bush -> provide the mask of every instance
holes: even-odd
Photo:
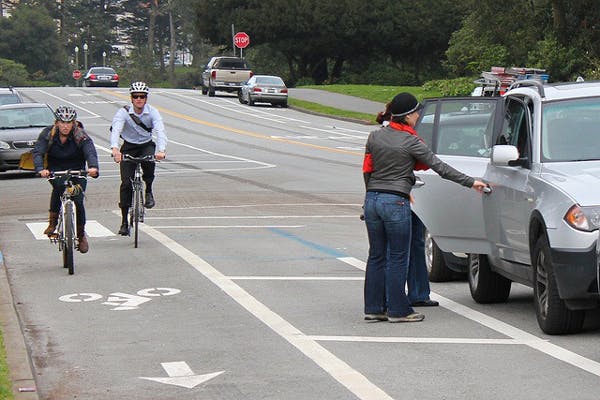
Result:
[[[466,96],[470,95],[473,90],[477,85],[473,82],[474,78],[461,77],[463,78],[459,78],[447,80],[435,80],[426,82],[422,87],[423,89],[428,91],[435,90],[439,91],[443,96]]]
[[[7,59],[0,58],[0,86],[26,86],[28,79],[28,74],[25,65],[17,63],[11,60]]]

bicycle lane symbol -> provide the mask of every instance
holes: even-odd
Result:
[[[150,301],[155,297],[168,296],[174,295],[182,292],[178,289],[170,288],[148,288],[139,290],[136,294],[131,294],[119,292],[110,293],[102,304],[115,307],[110,309],[117,311],[138,309],[140,305]],[[70,302],[89,302],[103,299],[102,294],[92,293],[73,293],[59,297],[59,301]]]

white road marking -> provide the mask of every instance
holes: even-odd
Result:
[[[498,332],[534,349],[595,375],[600,376],[600,363],[579,355],[561,347],[553,344],[538,337],[492,317],[477,311],[432,292],[431,298],[438,301],[441,306],[462,316]],[[366,263],[353,257],[340,257],[339,260],[362,270],[366,268]]]
[[[317,341],[357,342],[382,343],[417,343],[440,344],[479,344],[502,345],[521,345],[527,343],[514,339],[499,339],[477,338],[445,338],[407,337],[371,337],[349,336],[329,336],[311,335],[310,338]]]
[[[357,218],[357,215],[266,215],[262,216],[186,216],[151,217],[149,216],[145,218],[148,220],[164,220],[169,219],[185,220],[208,219],[284,219],[307,218],[305,219],[318,218],[320,219],[325,218]]]
[[[229,276],[226,278],[233,280],[277,280],[288,281],[300,280],[331,281],[364,281],[364,277],[332,277],[314,276],[310,277],[308,276]]]
[[[188,229],[227,229],[236,228],[234,229],[243,228],[250,228],[254,229],[259,228],[300,228],[306,225],[192,225],[188,226],[178,225],[168,225],[162,226],[153,226],[153,228],[160,229],[181,229],[179,230]]]
[[[86,111],[86,112],[95,117],[101,117],[100,115],[93,112],[92,111],[80,106],[81,105],[77,105],[74,103],[66,101],[65,99],[54,95],[44,90],[37,90],[46,95],[54,98],[59,100],[64,103],[67,103],[80,110]]]
[[[169,377],[168,378],[160,377],[139,377],[142,379],[183,387],[191,389],[202,383],[207,381],[225,372],[226,371],[221,371],[213,373],[201,375],[195,375],[186,362],[180,361],[182,362],[170,362],[160,363]]]
[[[190,265],[207,278],[234,300],[268,327],[299,350],[360,399],[369,400],[392,400],[390,396],[364,376],[292,325],[255,298],[204,260],[154,228],[144,225],[141,229]]]
[[[86,235],[89,237],[104,237],[115,236],[115,234],[95,220],[88,220],[85,227]],[[33,223],[28,223],[26,224],[28,228],[34,236],[36,240],[48,240],[48,236],[44,235],[43,232],[49,224],[46,222],[35,222]]]

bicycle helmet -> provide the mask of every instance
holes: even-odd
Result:
[[[54,114],[55,114],[56,120],[66,122],[71,122],[76,120],[77,116],[77,114],[75,108],[68,106],[66,106],[62,105],[64,106],[59,106],[56,110]]]
[[[132,93],[149,93],[149,88],[146,83],[141,81],[136,81],[138,82],[133,82],[130,86],[129,92]]]

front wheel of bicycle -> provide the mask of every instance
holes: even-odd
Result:
[[[138,246],[139,227],[139,223],[141,215],[141,208],[143,207],[142,200],[142,192],[141,187],[136,187],[134,191],[133,208],[133,218],[132,225],[134,232],[134,247],[137,248]]]
[[[63,234],[64,234],[63,238],[64,242],[63,251],[63,266],[68,269],[69,276],[74,274],[74,262],[73,258],[75,241],[74,222],[74,216],[73,203],[65,203],[63,226],[64,228]]]

